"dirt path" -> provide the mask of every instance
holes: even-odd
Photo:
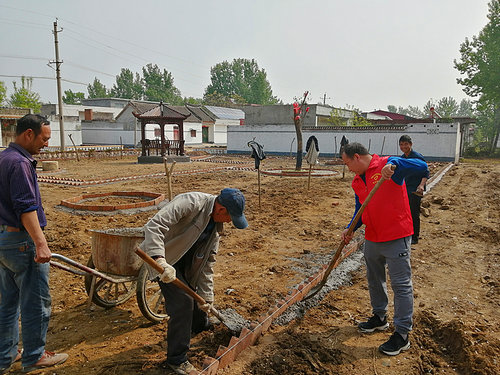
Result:
[[[499,302],[500,248],[499,244],[500,202],[499,194],[500,162],[462,163],[451,170],[423,201],[429,203],[430,216],[422,219],[422,240],[414,247],[412,255],[415,291],[415,329],[411,335],[412,349],[394,358],[380,355],[375,348],[387,338],[387,333],[364,335],[357,333],[356,322],[371,315],[363,267],[355,272],[350,285],[329,293],[320,304],[286,326],[273,326],[254,347],[240,354],[237,360],[220,373],[228,375],[245,374],[495,374],[500,373],[500,331]],[[232,186],[240,188],[247,198],[248,229],[240,231],[228,225],[222,238],[215,272],[216,306],[223,309],[231,307],[247,319],[255,319],[308,275],[307,270],[318,266],[311,262],[311,254],[327,256],[338,243],[341,231],[351,217],[354,203],[350,182],[352,175],[313,179],[310,192],[306,190],[307,178],[262,176],[262,208],[258,207],[256,172],[223,170],[209,173],[177,176],[173,180],[174,194],[197,190],[215,194],[224,187]],[[105,310],[95,306],[89,311],[82,277],[54,269],[51,273],[53,310],[48,339],[48,350],[63,350],[71,354],[67,363],[55,369],[37,372],[51,374],[169,374],[160,364],[165,357],[165,324],[151,325],[139,312],[135,298],[116,308]],[[91,252],[90,230],[142,226],[155,212],[143,212],[132,215],[75,215],[58,209],[59,200],[87,193],[125,191],[167,192],[165,176],[109,184],[81,187],[42,183],[42,195],[49,223],[46,233],[53,251],[85,264]],[[60,171],[55,176],[94,180],[107,178],[158,173],[164,170],[162,165],[138,166],[134,158],[74,161],[60,161]],[[215,356],[218,346],[227,344],[230,336],[221,326],[214,331],[203,333],[192,339],[191,361],[199,367],[206,356]],[[223,161],[253,161],[247,157],[218,158],[222,163],[195,162],[176,166],[175,170],[211,168],[224,165]],[[285,158],[264,160],[262,169],[291,169],[295,161]],[[340,172],[342,166],[327,166]]]

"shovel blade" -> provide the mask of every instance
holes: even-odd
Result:
[[[217,318],[233,333],[238,334],[242,331],[242,329],[246,327],[249,328],[250,322],[237,313],[234,309],[230,308],[223,310],[218,310],[218,314]]]

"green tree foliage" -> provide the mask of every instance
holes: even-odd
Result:
[[[477,99],[477,109],[483,115],[487,115],[489,120],[483,122],[479,121],[477,126],[484,127],[478,134],[482,134],[489,146],[489,152],[494,153],[500,132],[500,18],[500,0],[492,0],[488,5],[489,11],[488,16],[489,21],[484,28],[480,31],[478,36],[473,36],[470,41],[467,37],[465,42],[461,44],[460,49],[461,59],[454,61],[455,67],[463,77],[457,79],[458,83],[464,86],[464,92],[470,96]]]
[[[365,117],[360,114],[360,110],[352,106],[346,105],[347,109],[335,108],[331,110],[329,119],[326,121],[333,126],[372,126],[373,124]]]
[[[229,96],[224,95],[217,92],[214,92],[210,94],[205,94],[202,103],[206,105],[225,107],[235,107],[247,104],[244,98],[236,94],[233,94]]]
[[[459,105],[459,107],[456,114],[458,117],[473,117],[475,116],[475,112],[474,107],[471,100],[467,99],[462,99]]]
[[[199,105],[203,104],[203,99],[199,98],[189,97],[184,97],[183,102],[183,104]]]
[[[122,68],[120,74],[116,76],[116,82],[113,86],[110,92],[112,97],[138,100],[142,99],[144,94],[143,81],[139,74],[137,73],[134,74],[131,70],[126,68]]]
[[[232,98],[236,95],[244,99],[244,102],[252,104],[259,104],[266,105],[278,103],[278,99],[272,94],[271,86],[267,79],[267,75],[264,69],[260,69],[257,63],[254,59],[241,59],[234,59],[233,62],[224,61],[215,65],[211,69],[211,82],[207,87],[205,91],[204,99],[209,100],[208,96],[216,94],[222,97],[228,98]]]
[[[81,104],[82,100],[85,99],[85,94],[82,92],[74,92],[71,90],[65,90],[62,99],[65,104]]]
[[[337,126],[335,127],[342,126],[347,126],[348,124],[348,119],[343,116],[343,110],[339,108],[333,108],[327,121],[331,126]]]
[[[429,118],[431,113],[430,108],[433,108],[442,118],[463,117],[474,117],[474,112],[472,102],[467,99],[463,99],[458,104],[455,98],[451,97],[444,97],[439,100],[429,99],[422,109],[417,106],[409,106],[405,108],[400,106],[390,105],[386,106],[389,112],[397,113],[417,118]]]
[[[176,105],[182,104],[183,100],[179,90],[175,87],[173,78],[170,72],[165,70],[161,71],[157,65],[149,64],[142,69],[143,73],[144,89],[144,99],[152,101],[162,101],[169,104]]]
[[[88,91],[88,98],[101,98],[110,97],[109,92],[105,85],[101,83],[99,79],[95,78],[93,83],[88,85],[87,89]]]
[[[2,105],[6,99],[7,97],[7,89],[4,83],[5,82],[0,81],[0,105]]]
[[[13,107],[27,108],[31,108],[36,113],[40,111],[42,103],[41,103],[39,94],[32,91],[32,78],[23,76],[21,79],[21,87],[18,87],[15,81],[13,83],[14,89],[14,93],[11,94],[9,104]]]

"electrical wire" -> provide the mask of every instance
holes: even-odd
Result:
[[[28,78],[39,79],[56,80],[56,78],[54,77],[35,76],[27,75],[8,75],[0,74],[0,77],[13,78]],[[61,82],[62,81],[75,84],[83,85],[87,87],[89,84],[81,82],[61,78]]]

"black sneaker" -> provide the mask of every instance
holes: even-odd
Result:
[[[398,332],[394,332],[387,342],[379,346],[379,351],[387,355],[393,356],[397,355],[402,351],[408,350],[410,347],[410,343],[408,338],[405,340]]]
[[[387,321],[387,317],[385,316],[383,320],[380,319],[378,315],[373,315],[367,322],[363,322],[358,324],[358,327],[361,332],[366,333],[370,333],[375,331],[376,330],[386,330],[389,326],[388,322]]]

